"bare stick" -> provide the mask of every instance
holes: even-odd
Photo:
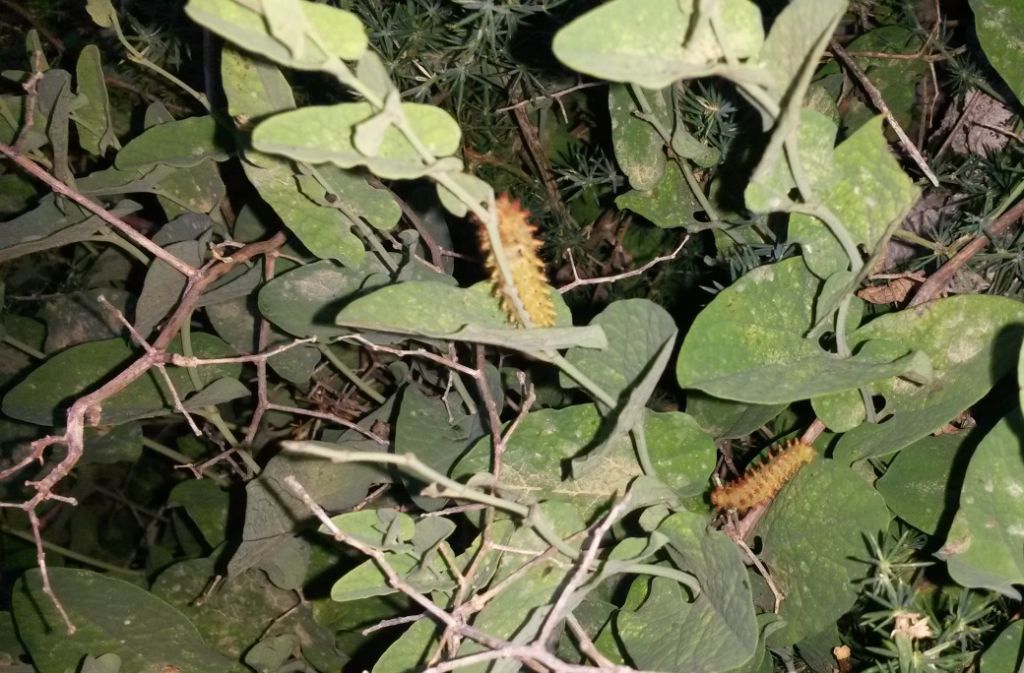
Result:
[[[544,94],[527,99],[522,100],[512,105],[507,106],[494,110],[495,113],[500,113],[510,111],[544,100],[557,100],[574,92],[604,85],[604,82],[584,82],[550,94]]]
[[[915,163],[934,186],[939,186],[939,181],[916,146],[912,142],[892,113],[878,89],[874,85],[852,57],[837,43],[833,41],[829,47],[832,52],[846,67],[858,81],[867,94],[876,108],[884,115],[890,126],[899,138],[901,144]]]
[[[23,113],[23,123],[14,142],[14,147],[17,151],[21,151],[30,131],[34,125],[35,110],[37,103],[37,86],[43,75],[44,55],[36,49],[33,54],[32,73],[28,80],[23,85],[26,95],[22,105]]]
[[[342,337],[342,339],[355,341],[372,351],[388,353],[400,357],[420,357],[444,366],[477,379],[478,370],[468,367],[448,358],[441,356],[422,348],[406,350],[375,344],[358,335]]]
[[[917,291],[908,308],[918,306],[939,296],[944,292],[955,275],[971,258],[985,248],[989,243],[991,237],[1001,234],[1007,230],[1024,215],[1024,198],[1001,215],[984,233],[978,236],[962,248],[950,259],[924,282]]]
[[[384,446],[388,446],[388,441],[384,439],[372,432],[353,422],[336,415],[319,411],[270,403],[266,409],[316,418],[340,425],[349,429],[353,430],[374,441]]]
[[[587,580],[589,571],[593,565],[603,539],[613,525],[628,509],[630,498],[628,494],[614,505],[598,528],[594,532],[590,542],[578,563],[576,570],[559,594],[558,598],[548,614],[535,642],[538,646],[545,647],[557,626],[566,614],[572,611],[570,603],[577,589]]]
[[[37,509],[42,503],[51,500],[75,504],[74,499],[54,493],[54,489],[74,468],[84,452],[84,435],[86,427],[101,423],[103,403],[149,372],[154,367],[165,363],[166,350],[194,309],[204,291],[214,282],[239,264],[278,248],[285,242],[285,236],[279,233],[269,239],[248,245],[236,253],[229,262],[209,265],[190,277],[180,303],[152,342],[151,347],[113,378],[92,392],[75,399],[66,413],[66,422],[63,434],[46,436],[31,443],[28,457],[3,473],[5,477],[37,460],[41,460],[46,449],[56,444],[65,445],[65,456],[39,480],[25,482],[36,493],[20,505],[1,503],[7,507],[16,507],[23,510],[34,523],[33,533],[37,538],[37,554],[44,590],[60,613],[67,615],[49,584],[44,549],[38,526]],[[65,619],[69,634],[75,632],[74,624]],[[0,144],[0,150],[9,148]]]
[[[656,257],[650,260],[642,266],[633,270],[609,276],[586,279],[581,279],[575,266],[571,249],[567,251],[569,258],[574,280],[558,289],[559,293],[564,294],[578,287],[582,286],[616,282],[631,277],[641,275],[658,264],[675,259],[688,242],[690,237],[686,235],[683,240],[670,254]]]
[[[114,315],[115,319],[119,322],[128,330],[134,341],[145,350],[145,352],[153,358],[155,367],[165,384],[172,399],[174,409],[183,415],[195,436],[202,436],[202,432],[191,415],[185,408],[173,382],[170,378],[163,363],[161,356],[145,339],[126,318],[121,311],[112,305],[103,295],[98,295],[97,300]]]
[[[134,229],[120,218],[51,175],[29,159],[10,146],[0,143],[0,153],[6,156],[26,172],[47,184],[52,191],[69,199],[97,216],[135,244],[170,266],[188,278],[195,278],[201,271],[187,264],[168,252]]]
[[[196,367],[229,364],[256,363],[265,363],[268,359],[301,345],[316,343],[316,337],[310,337],[295,340],[254,354],[217,358],[201,358],[181,355],[176,353],[167,353],[167,359],[170,364],[182,367]]]

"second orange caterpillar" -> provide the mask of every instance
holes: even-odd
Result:
[[[804,464],[810,463],[816,455],[814,448],[805,442],[795,440],[790,442],[782,450],[776,450],[761,464],[749,467],[740,478],[728,484],[715,488],[711,495],[711,503],[720,510],[734,509],[743,512],[771,500]]]

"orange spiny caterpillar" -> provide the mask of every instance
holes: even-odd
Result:
[[[743,512],[772,499],[803,465],[812,461],[817,453],[812,446],[799,440],[793,440],[780,450],[773,450],[765,461],[758,465],[749,467],[739,479],[726,485],[716,487],[711,496],[712,504],[720,510],[734,509]]]
[[[544,264],[538,254],[541,243],[536,236],[536,228],[529,220],[530,212],[520,206],[519,200],[512,200],[504,194],[497,198],[495,203],[498,220],[498,228],[502,247],[510,269],[513,283],[531,322],[537,327],[550,327],[554,325],[556,315],[551,296],[551,288],[546,277]],[[518,324],[519,320],[513,304],[505,292],[505,283],[500,271],[485,228],[480,226],[480,244],[486,258],[485,262],[496,294],[501,298],[502,307],[512,322]]]

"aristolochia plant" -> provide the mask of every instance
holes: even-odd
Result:
[[[184,89],[205,113],[174,116],[158,101],[145,110],[145,130],[121,144],[96,47],[82,49],[74,76],[36,59],[22,95],[0,100],[0,152],[55,191],[0,227],[0,261],[71,245],[112,244],[124,252],[105,264],[146,265],[140,284],[88,281],[89,319],[35,347],[30,325],[11,320],[6,343],[41,361],[20,369],[3,396],[4,422],[26,440],[0,474],[6,481],[43,462],[40,473],[15,485],[4,526],[34,541],[36,563],[14,586],[0,647],[22,647],[40,672],[111,671],[340,670],[350,659],[377,672],[469,670],[759,672],[800,659],[815,671],[850,665],[837,622],[868,604],[891,610],[868,618],[902,671],[957,670],[981,631],[970,588],[1018,601],[1024,574],[1024,471],[1017,404],[978,441],[942,432],[1017,366],[1024,306],[1013,298],[973,295],[937,298],[877,316],[858,295],[921,192],[890,147],[890,137],[907,138],[892,113],[841,129],[836,99],[819,80],[819,64],[847,8],[845,0],[791,0],[769,23],[752,0],[611,0],[577,16],[557,31],[550,46],[562,66],[607,85],[612,150],[628,185],[614,203],[659,228],[681,227],[723,249],[768,231],[796,253],[753,269],[715,295],[681,336],[670,312],[646,298],[614,300],[584,325],[550,283],[541,255],[544,237],[519,200],[496,192],[466,161],[477,154],[448,110],[403,98],[356,12],[306,0],[189,0],[184,11],[219,49],[219,88],[200,93],[150,60],[125,34],[110,0],[88,0],[87,11],[128,49],[129,58]],[[93,463],[137,462],[143,445],[191,469],[149,525],[173,518],[179,546],[119,565],[46,542],[44,532],[63,506],[87,508]],[[919,565],[885,563],[894,530],[910,525],[927,534],[952,579],[964,618],[954,627],[929,616],[910,582]],[[692,127],[693,83],[713,77],[748,114],[743,159],[724,174],[722,148]],[[798,439],[733,483],[721,484],[717,449],[732,466],[729,442],[764,429]],[[459,1],[480,40],[531,5]],[[454,273],[452,229],[468,225],[486,273]],[[67,152],[72,122],[82,151],[97,163],[116,150],[113,163],[76,177]],[[687,410],[651,404],[672,361]],[[406,203],[408,180],[432,185],[428,206]],[[1020,217],[1015,191],[991,217]],[[976,445],[965,474],[953,477],[964,444]],[[160,226],[140,232],[136,216],[157,212]],[[389,41],[387,9],[367,8]],[[53,564],[60,555],[108,574]],[[42,438],[19,424],[64,427]],[[1021,66],[996,48],[999,72]],[[200,440],[176,441],[182,418]],[[915,147],[913,171],[935,178]],[[428,81],[434,62],[409,56]],[[537,130],[525,129],[529,151],[537,153]],[[407,11],[442,11],[424,0]]]

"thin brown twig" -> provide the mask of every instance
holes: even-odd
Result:
[[[257,373],[257,404],[244,438],[244,442],[248,447],[253,444],[260,425],[269,405],[269,400],[267,386],[267,362],[265,358],[256,363]],[[257,319],[258,325],[257,350],[261,351],[265,350],[269,342],[270,331],[271,327],[270,323],[261,313]],[[271,254],[264,257],[264,282],[270,282],[274,276],[276,264],[276,255]]]
[[[353,422],[331,413],[297,407],[282,405],[274,403],[269,403],[266,408],[271,411],[278,411],[291,414],[307,416],[334,423],[355,431],[383,446],[387,446],[389,442],[372,432]]]
[[[23,86],[26,95],[22,104],[23,116],[22,125],[12,146],[18,151],[22,151],[25,142],[34,124],[38,91],[38,83],[43,77],[44,55],[36,49],[33,54],[32,73]]]
[[[184,406],[174,384],[166,370],[162,357],[146,340],[125,317],[121,311],[114,306],[102,294],[97,296],[97,301],[113,314],[116,320],[122,324],[129,332],[133,339],[154,361],[154,367],[164,382],[171,397],[174,409],[183,415],[190,428],[197,437],[202,436],[202,432],[191,415]]]
[[[867,94],[874,106],[883,114],[900,141],[901,145],[914,162],[934,186],[939,186],[939,181],[916,146],[910,139],[890,110],[879,90],[875,86],[856,62],[839,44],[833,41],[829,48],[858,81]]]
[[[391,190],[378,179],[371,176],[367,179],[371,186],[386,190],[399,206],[403,214],[417,232],[430,253],[432,264],[438,268],[443,268],[444,256],[442,249],[422,220],[417,212],[403,199]]]
[[[876,51],[847,51],[850,56],[858,58],[874,58],[890,60],[919,60],[928,63],[933,63],[948,60],[968,51],[965,45],[943,53],[929,54],[924,54],[919,51],[911,54]]]
[[[140,233],[114,214],[54,177],[9,145],[0,143],[0,152],[25,171],[48,185],[52,191],[65,197],[97,216],[130,241],[148,252],[188,278],[194,279],[200,276],[200,270],[182,261]]]
[[[501,113],[514,110],[543,100],[558,100],[565,96],[578,91],[599,86],[604,86],[606,82],[584,82],[550,94],[544,94],[519,101],[511,105],[494,110],[495,113]]]
[[[908,307],[913,308],[938,297],[944,292],[958,271],[975,255],[984,249],[989,243],[992,237],[1002,234],[1024,216],[1024,198],[1000,216],[984,233],[979,235],[962,248],[919,287]]]
[[[535,641],[540,647],[546,647],[553,634],[555,629],[564,617],[571,613],[572,609],[571,602],[577,589],[588,579],[590,570],[595,561],[602,542],[614,523],[624,515],[629,507],[630,497],[628,493],[613,506],[602,522],[593,533],[590,543],[585,550],[578,563],[576,570],[563,587],[555,603],[549,612]]]
[[[67,410],[65,428],[63,434],[47,436],[30,443],[30,451],[26,458],[0,476],[5,477],[37,460],[41,462],[47,448],[61,444],[67,448],[64,457],[39,480],[24,483],[36,493],[21,504],[0,503],[0,506],[20,508],[27,513],[37,539],[37,563],[40,569],[43,589],[63,619],[69,634],[73,634],[76,629],[50,585],[37,513],[37,508],[44,502],[53,500],[76,505],[75,499],[54,493],[54,489],[75,467],[83,454],[85,428],[101,423],[103,403],[146,374],[155,366],[162,364],[166,356],[166,350],[194,309],[205,290],[237,265],[282,246],[286,238],[281,232],[269,239],[248,245],[234,254],[229,262],[209,264],[190,276],[181,300],[152,343],[152,350],[146,350],[117,375],[92,392],[77,398]],[[0,150],[11,157],[9,147],[0,144]]]
[[[951,129],[935,154],[935,159],[938,160],[946,151],[951,145],[960,128],[966,123],[969,118],[969,114],[975,105],[982,100],[983,95],[980,90],[975,90],[970,93],[967,98],[962,111]]]
[[[403,579],[389,562],[384,553],[345,533],[337,527],[327,514],[293,475],[284,477],[285,486],[304,503],[336,540],[350,546],[372,559],[385,577],[388,585],[407,596],[424,609],[427,615],[444,625],[456,630],[460,635],[475,641],[488,649],[484,652],[437,664],[425,670],[440,673],[465,667],[474,663],[499,659],[511,659],[535,669],[545,668],[558,673],[646,673],[626,666],[598,667],[566,663],[545,649],[534,644],[526,646],[512,643],[490,635],[472,626],[463,624]]]
[[[554,174],[537,130],[530,119],[528,113],[524,107],[514,106],[508,109],[512,114],[531,158],[544,185],[550,208],[562,220],[566,222],[573,222],[565,204],[561,199]]]
[[[47,28],[32,14],[18,3],[11,0],[0,0],[0,5],[4,6],[30,24],[37,32],[60,52],[65,52],[65,45],[63,41],[51,31]]]
[[[269,359],[294,348],[302,345],[315,343],[317,339],[313,337],[301,338],[252,354],[215,358],[202,358],[172,353],[168,353],[166,357],[169,364],[182,367],[195,367],[230,364],[257,363],[264,363]]]
[[[586,279],[581,279],[576,268],[571,249],[567,249],[574,280],[557,289],[560,294],[564,294],[578,287],[589,285],[617,282],[624,279],[641,275],[658,264],[675,259],[689,241],[690,236],[687,234],[682,241],[671,253],[653,258],[640,267],[629,271],[608,276]]]
[[[438,355],[423,348],[411,349],[399,349],[372,343],[360,335],[343,336],[341,340],[349,340],[357,342],[372,351],[387,353],[400,357],[420,357],[444,366],[471,377],[476,378],[478,371],[448,358]]]

